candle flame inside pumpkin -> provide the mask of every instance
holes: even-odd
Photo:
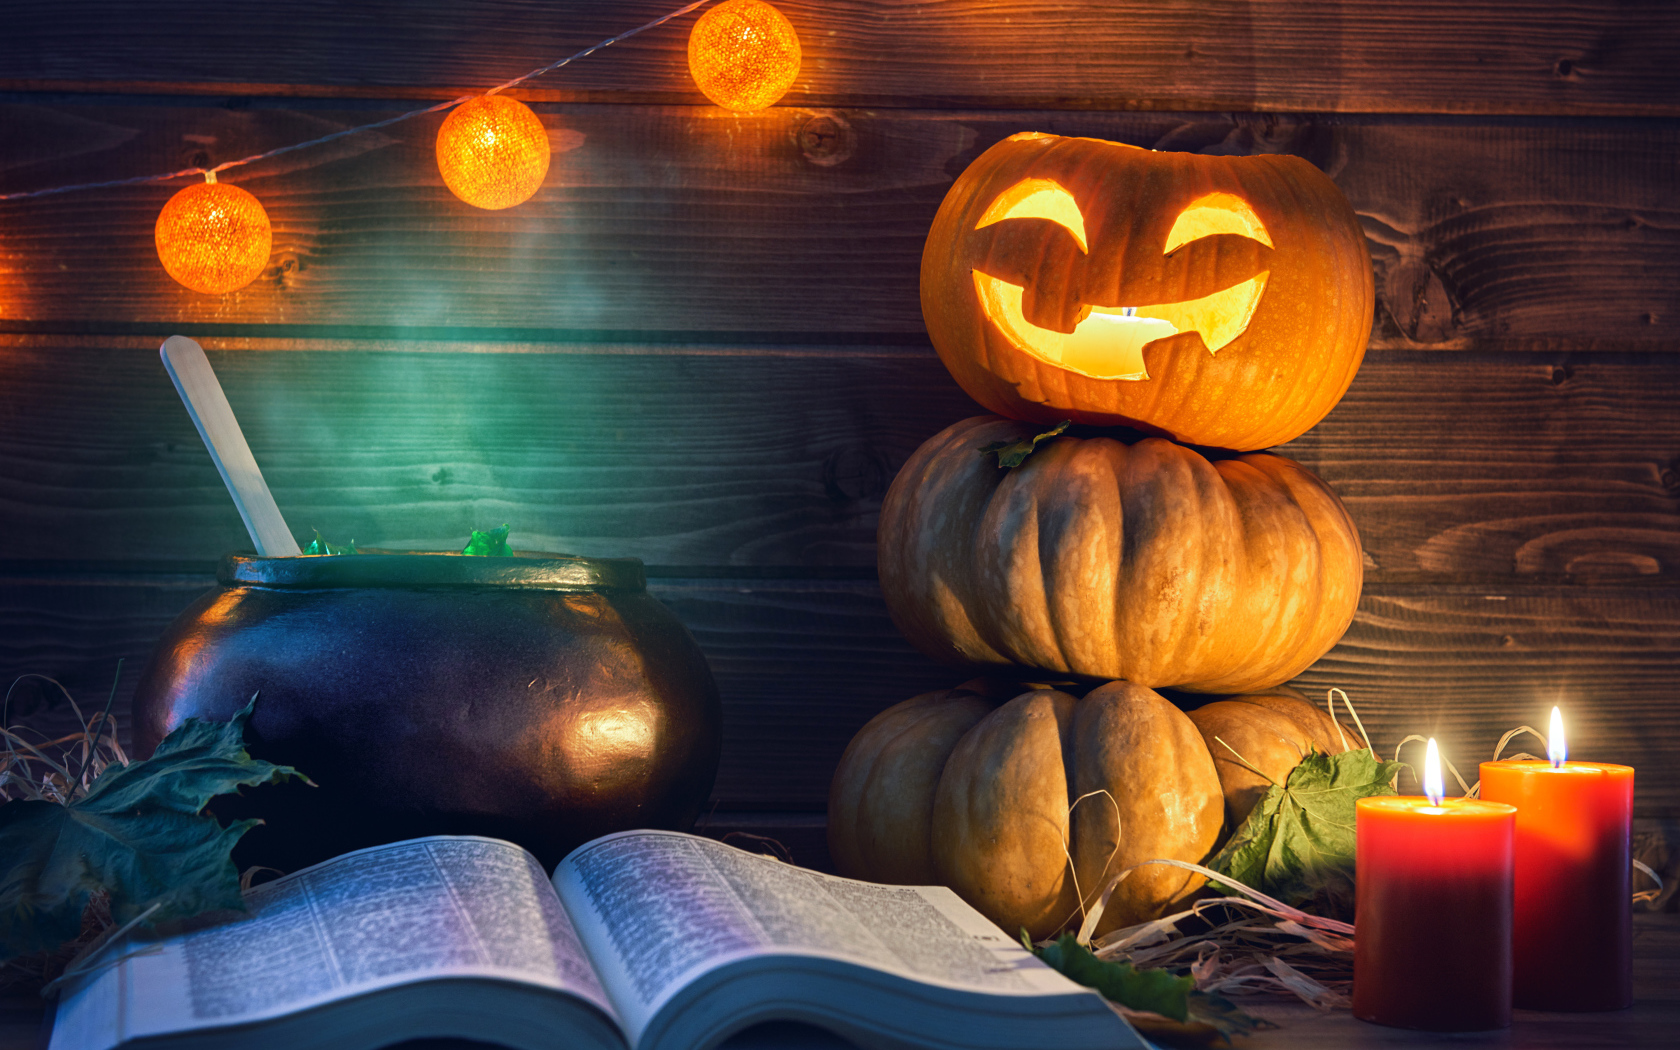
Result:
[[[1184,332],[1197,332],[1210,353],[1216,353],[1247,330],[1266,286],[1269,270],[1238,284],[1195,299],[1162,303],[1106,306],[1083,302],[1081,318],[1070,333],[1041,327],[1025,318],[1025,288],[973,269],[976,294],[985,314],[1018,349],[1051,363],[1093,378],[1134,381],[1150,379],[1142,351],[1151,343]],[[980,229],[1011,219],[1045,219],[1067,229],[1082,254],[1090,254],[1083,213],[1071,192],[1052,179],[1027,178],[1004,191],[988,207],[975,228]],[[1272,238],[1249,204],[1233,193],[1213,192],[1196,199],[1176,218],[1162,250],[1167,256],[1190,242],[1221,234],[1236,234],[1273,248]]]
[[[1548,741],[1548,758],[1554,768],[1562,768],[1567,758],[1567,748],[1560,708],[1555,705],[1552,710]]]
[[[1441,762],[1435,738],[1428,738],[1422,780],[1423,791],[1432,806],[1440,807],[1444,799],[1444,785]]]

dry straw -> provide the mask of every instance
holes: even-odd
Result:
[[[0,754],[0,804],[25,800],[67,805],[84,792],[104,770],[114,764],[125,766],[130,762],[118,739],[117,725],[111,713],[118,683],[115,679],[103,710],[87,717],[64,685],[49,677],[31,674],[17,678],[8,689],[0,710],[0,734],[6,746]],[[80,933],[74,940],[52,951],[10,960],[0,965],[0,988],[48,983],[110,941],[115,925],[106,893],[94,894],[84,911]],[[65,698],[82,729],[50,740],[23,726],[7,727],[12,694],[23,681],[39,681],[57,690]],[[120,680],[121,660],[116,671]]]
[[[118,685],[114,680],[104,709],[89,719],[62,683],[43,675],[21,675],[8,689],[0,711],[0,736],[4,737],[5,751],[0,754],[0,803],[15,800],[35,800],[67,805],[90,785],[105,768],[114,763],[126,766],[130,762],[119,742],[116,724],[111,713]],[[18,685],[27,680],[41,681],[58,690],[69,704],[82,729],[55,739],[40,739],[32,743],[24,734],[43,736],[23,727],[6,727],[11,698]],[[122,661],[118,661],[117,675],[120,680]]]

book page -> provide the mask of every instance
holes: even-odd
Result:
[[[570,992],[613,1014],[572,924],[533,857],[511,843],[473,837],[434,837],[356,851],[254,889],[246,898],[251,914],[157,939],[131,941],[115,950],[124,961],[83,982],[61,1005],[53,1046],[109,1045],[92,1037],[94,1029],[113,1025],[118,1041],[157,1033],[261,1020],[377,988],[440,977],[473,976],[512,980]]]
[[[917,980],[1000,994],[1065,993],[1070,986],[944,887],[883,886],[828,876],[735,849],[712,840],[669,832],[640,831],[608,836],[575,850],[556,870],[555,885],[573,918],[634,1044],[661,1005],[698,974],[733,959],[769,951],[792,951],[840,958]]]

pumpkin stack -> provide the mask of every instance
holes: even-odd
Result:
[[[1263,793],[1309,750],[1342,751],[1346,738],[1330,718],[1283,685],[1332,648],[1351,622],[1362,582],[1362,551],[1349,514],[1324,482],[1292,460],[1258,450],[1293,439],[1321,420],[1348,389],[1365,351],[1375,301],[1369,254],[1354,211],[1329,178],[1298,157],[1164,154],[1111,142],[1022,133],[989,148],[958,179],[941,206],[923,251],[922,310],[935,347],[960,386],[994,414],[954,423],[914,452],[884,498],[878,536],[881,586],[896,625],[928,655],[993,676],[903,702],[872,719],[847,748],[830,790],[830,852],[843,873],[887,882],[948,884],[1002,927],[1046,937],[1067,924],[1121,871],[1150,858],[1202,861]],[[1156,917],[1200,888],[1200,879],[1177,868],[1140,868],[1115,887],[1098,932]],[[1239,695],[1184,711],[1154,690]],[[1062,682],[1061,688],[1012,684],[1034,678]],[[1045,431],[1069,420],[1079,436]]]

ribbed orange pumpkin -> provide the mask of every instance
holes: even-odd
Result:
[[[878,564],[883,593],[896,625],[918,648],[940,661],[983,668],[1010,665],[1203,692],[1235,693],[1269,688],[1297,675],[1335,645],[1352,620],[1362,583],[1362,554],[1354,525],[1339,500],[1318,478],[1289,459],[1265,453],[1213,461],[1158,437],[1129,445],[1107,437],[1050,439],[1015,469],[1005,470],[981,446],[1030,438],[1040,428],[994,417],[976,417],[952,425],[922,445],[901,470],[884,498],[878,530]]]
[[[920,695],[881,712],[861,729],[844,752],[830,787],[828,833],[831,856],[842,875],[897,884],[947,884],[1008,931],[1025,925],[1035,937],[1049,936],[1079,913],[1068,858],[1088,906],[1115,873],[1158,857],[1200,862],[1218,846],[1222,813],[1227,833],[1241,823],[1258,797],[1248,780],[1265,781],[1233,761],[1217,735],[1280,784],[1308,750],[1344,751],[1333,721],[1290,688],[1218,700],[1185,714],[1152,690],[1122,682],[1108,683],[1078,699],[1065,692],[979,678],[959,687]],[[1157,917],[1203,885],[1199,877],[1164,865],[1136,869],[1116,890],[1097,930],[1104,931]],[[1068,814],[1078,796],[1101,788],[1115,799],[1089,798]],[[1116,809],[1122,834],[1115,850]]]
[[[1034,689],[1004,703],[966,687],[914,698],[879,714],[853,739],[836,771],[830,794],[829,843],[838,870],[853,877],[910,884],[944,883],[1006,930],[1028,929],[1035,937],[1049,936],[1078,915],[1080,894],[1093,901],[1108,879],[1133,863],[1161,857],[1199,861],[1213,848],[1221,828],[1223,801],[1213,761],[1191,720],[1157,693],[1126,682],[1112,682],[1080,698],[1052,689]],[[1199,876],[1156,865],[1136,871],[1115,891],[1099,931],[1158,916],[1201,885]],[[1109,791],[1115,806],[1099,795],[1068,811],[1075,798],[1099,789]],[[1071,852],[1079,892],[1067,862]]]
[[[921,299],[926,327],[942,359],[963,389],[992,412],[1021,420],[1131,426],[1196,445],[1248,451],[1280,444],[1308,430],[1332,409],[1350,385],[1369,339],[1375,298],[1369,250],[1354,211],[1331,180],[1305,160],[1279,155],[1240,157],[1158,152],[1100,140],[1023,132],[992,146],[959,175],[936,215],[921,260]]]

